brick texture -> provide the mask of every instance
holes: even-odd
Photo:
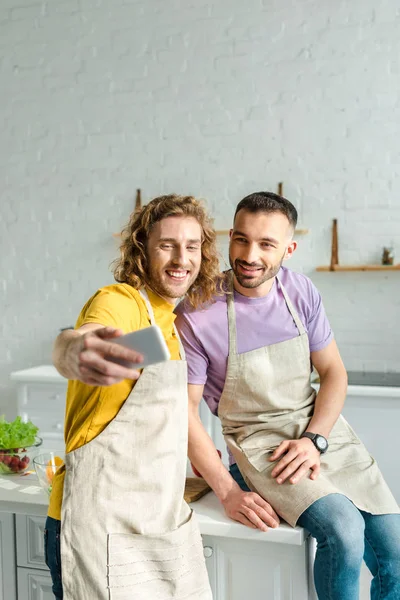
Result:
[[[400,70],[400,10],[396,1],[267,0],[78,0],[43,2],[39,0],[2,0],[0,7],[0,81],[2,114],[0,144],[1,218],[0,222],[2,303],[0,361],[1,407],[11,413],[15,394],[9,382],[10,371],[50,362],[51,344],[60,327],[72,325],[82,304],[99,286],[113,282],[108,266],[116,254],[116,243],[111,234],[120,229],[133,206],[134,189],[142,187],[144,199],[172,190],[206,197],[219,229],[229,228],[234,207],[243,195],[259,189],[273,189],[283,180],[285,194],[299,207],[300,225],[310,229],[309,235],[302,237],[292,267],[309,275],[320,289],[346,364],[351,369],[400,370],[400,273],[315,273],[315,266],[329,262],[331,218],[339,219],[340,259],[342,263],[379,262],[383,245],[392,245],[400,261],[400,158],[399,154],[400,112],[398,85]],[[226,242],[221,239],[221,250],[226,256]]]

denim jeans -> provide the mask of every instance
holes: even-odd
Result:
[[[48,517],[47,516],[44,533],[44,544],[45,560],[51,574],[53,584],[52,589],[56,600],[63,600],[63,594],[61,574],[61,564],[60,539],[61,521]]]
[[[358,509],[346,496],[339,494],[331,494],[314,502],[300,517],[297,524],[307,529],[317,542],[317,548],[314,565],[314,580],[319,600],[359,600],[360,572],[363,558],[373,577],[371,588],[371,600],[400,600],[400,514],[373,515]],[[250,491],[236,465],[231,465],[230,470],[231,474],[240,487],[245,491]]]

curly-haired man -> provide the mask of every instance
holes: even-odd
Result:
[[[71,600],[140,599],[160,597],[212,600],[204,562],[200,535],[190,509],[183,499],[187,449],[187,370],[182,347],[174,325],[174,308],[176,300],[185,295],[194,308],[212,299],[218,284],[218,257],[215,244],[215,233],[201,202],[190,196],[167,195],[154,199],[138,213],[133,213],[122,235],[121,255],[114,265],[114,277],[118,283],[99,289],[83,307],[74,330],[62,331],[55,343],[53,358],[58,371],[69,379],[65,422],[66,464],[58,470],[54,479],[45,534],[45,549],[53,580],[53,591],[57,599]],[[142,358],[137,352],[112,343],[112,338],[146,327],[155,323],[161,328],[171,355],[171,360],[136,371],[109,360],[110,355],[136,364]]]

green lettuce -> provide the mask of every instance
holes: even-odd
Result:
[[[31,421],[23,422],[20,416],[17,416],[13,422],[7,422],[3,415],[0,419],[0,449],[8,449],[25,448],[34,444],[36,440],[38,429]]]

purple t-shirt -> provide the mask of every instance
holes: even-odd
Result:
[[[228,352],[228,323],[226,297],[222,296],[204,309],[195,310],[182,301],[175,309],[177,315],[176,324],[185,349],[188,366],[188,383],[193,384],[204,384],[203,396],[213,414],[217,414],[218,406],[225,382]],[[237,346],[239,354],[291,339],[299,335],[298,330],[289,311],[278,282],[275,280],[270,292],[264,297],[250,298],[234,291],[237,332]],[[308,334],[311,352],[323,349],[331,342],[333,335],[318,291],[309,278],[281,266],[278,276],[284,287]]]

